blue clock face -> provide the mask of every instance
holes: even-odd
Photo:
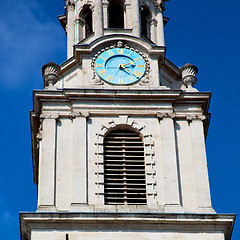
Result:
[[[142,56],[135,51],[130,49],[124,48],[112,48],[105,51],[100,54],[97,58],[95,62],[95,69],[98,76],[106,82],[110,84],[119,85],[126,85],[133,84],[137,82],[144,76],[146,69],[146,65],[145,61]]]

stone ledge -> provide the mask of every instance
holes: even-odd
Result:
[[[225,240],[230,240],[235,219],[235,214],[179,214],[171,213],[167,214],[157,213],[20,213],[21,235],[21,240],[30,239],[30,234],[33,229],[43,230],[50,229],[59,230],[66,229],[70,231],[81,231],[84,229],[88,229],[88,231],[93,231],[106,229],[110,232],[120,231],[124,230],[149,232],[150,231],[163,231],[180,232],[185,231],[197,233],[200,232],[213,233],[222,232],[225,236]]]

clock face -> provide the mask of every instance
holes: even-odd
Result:
[[[100,54],[97,58],[95,62],[95,70],[99,77],[108,83],[115,85],[126,85],[133,84],[137,82],[144,76],[146,69],[146,63],[142,56],[135,51],[130,49],[124,48],[112,48],[105,51]]]

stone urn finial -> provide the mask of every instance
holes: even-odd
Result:
[[[51,61],[52,62],[50,62],[46,64],[42,67],[42,74],[44,81],[44,88],[49,88],[53,87],[53,86],[56,82],[58,78],[58,75],[60,71],[60,66]]]
[[[196,76],[198,72],[198,68],[197,67],[193,65],[188,63],[188,64],[185,65],[180,68],[180,72],[182,73],[182,81],[185,86],[186,86],[187,90],[193,89],[193,86],[196,84],[197,80]]]

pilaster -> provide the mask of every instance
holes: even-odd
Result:
[[[93,2],[95,2],[93,10],[94,21],[93,22],[94,26],[93,26],[95,34],[95,38],[99,38],[99,37],[103,36],[103,13],[102,4],[102,0],[96,0]]]
[[[205,116],[188,116],[187,119],[189,121],[191,134],[192,146],[192,154],[194,167],[194,171],[197,200],[198,210],[200,212],[214,212],[211,206],[211,202],[209,184],[207,165],[206,157],[205,144],[204,131],[203,124],[203,120],[205,120]]]
[[[197,200],[195,182],[194,167],[192,153],[192,149],[191,132],[189,124],[185,117],[180,119],[176,119],[175,126],[176,137],[177,145],[177,155],[179,163],[179,172],[181,177],[180,180],[181,188],[182,204],[185,212],[195,212],[197,208]]]
[[[157,20],[154,18],[152,18],[150,22],[150,30],[151,40],[156,43],[157,41],[157,33],[156,35],[157,31]]]
[[[165,46],[165,41],[164,30],[163,13],[163,9],[164,11],[163,7],[159,6],[156,10],[156,14],[157,28],[157,42],[156,42],[158,46]]]
[[[38,201],[39,211],[41,207],[46,208],[55,208],[55,184],[56,178],[55,174],[56,170],[55,168],[56,160],[56,122],[58,115],[54,114],[43,114],[40,116],[42,123],[42,139],[40,145],[40,150],[39,173],[38,196]]]
[[[108,1],[107,0],[103,0],[102,2],[103,10],[103,28],[108,28]]]
[[[140,17],[138,13],[139,13],[139,2],[138,0],[134,0],[133,2],[132,0],[132,15],[131,13],[132,19],[132,35],[136,37],[140,37]]]
[[[128,29],[132,28],[131,27],[132,14],[131,13],[131,4],[129,3],[125,3],[126,12],[125,19],[126,19],[125,22],[125,27]]]
[[[174,120],[175,114],[173,113],[158,113],[157,116],[160,122],[161,132],[162,152],[163,172],[164,176],[165,198],[165,211],[168,212],[176,211],[180,210],[180,191],[179,186],[178,167],[176,155],[176,145],[174,124]]]
[[[88,179],[87,172],[87,135],[87,120],[88,116],[89,116],[87,112],[72,113],[73,129],[73,164],[72,187],[72,199],[71,208],[72,210],[77,208],[86,206],[88,199],[87,183]]]
[[[74,20],[75,2],[72,0],[67,0],[66,3],[67,21],[67,30],[66,28],[67,34],[67,58],[71,58],[73,55],[73,47],[75,44],[75,33]]]

